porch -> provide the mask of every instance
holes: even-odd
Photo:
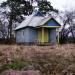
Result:
[[[41,28],[37,28],[37,38],[38,42],[45,43],[55,43],[55,42],[59,43],[59,33],[57,36],[56,32],[57,34],[56,29],[57,28],[51,28],[43,27],[39,27]]]

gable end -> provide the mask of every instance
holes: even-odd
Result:
[[[48,20],[45,24],[45,25],[50,26],[62,26],[54,19],[52,18]]]

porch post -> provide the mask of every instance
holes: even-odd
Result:
[[[44,43],[44,27],[42,27],[42,43]]]

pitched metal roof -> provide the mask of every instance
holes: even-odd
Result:
[[[44,19],[44,17],[42,16],[36,16],[36,13],[31,14],[30,16],[26,17],[26,18],[19,26],[14,29],[16,30],[27,26],[31,26],[34,27],[38,26],[42,19]]]
[[[31,26],[34,27],[43,25],[50,19],[52,18],[50,17],[45,17],[39,12],[35,12],[37,13],[33,13],[29,16],[17,27],[14,29],[17,30],[23,28],[27,26]]]
[[[40,25],[44,25],[47,21],[51,19],[51,17],[47,17],[43,19],[40,23]]]

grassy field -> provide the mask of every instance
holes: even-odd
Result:
[[[46,74],[47,75],[51,74],[54,75],[63,73],[64,71],[68,72],[75,73],[75,44],[70,44],[58,45],[42,46],[34,46],[36,45],[31,46],[17,45],[1,45],[0,43],[0,71],[2,72],[4,70],[12,68],[12,69],[16,69],[21,70],[25,67],[29,65],[33,65],[35,69],[38,69],[43,73],[45,72]],[[37,68],[36,65],[41,66],[39,67]],[[40,68],[41,67],[41,70]]]

